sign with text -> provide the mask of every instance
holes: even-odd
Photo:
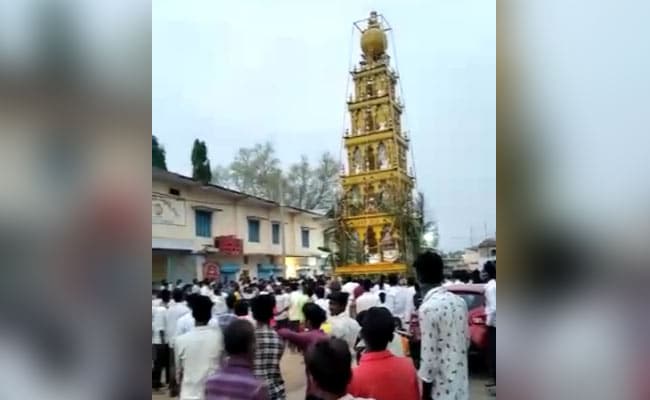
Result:
[[[241,255],[243,250],[242,240],[235,237],[236,236],[221,236],[215,237],[214,242],[214,247],[219,249],[219,253],[224,255],[233,256]]]
[[[152,224],[174,225],[178,225],[182,226],[186,224],[185,207],[185,201],[171,198],[153,195],[152,198]]]

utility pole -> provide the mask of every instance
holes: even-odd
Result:
[[[285,217],[284,206],[283,183],[283,178],[282,173],[280,173],[279,186],[279,191],[280,217],[280,222],[281,228],[280,232],[281,240],[281,261],[284,275],[285,279],[287,277],[286,264],[286,252],[285,229]]]
[[[474,241],[473,238],[473,226],[470,226],[470,247],[473,246]]]

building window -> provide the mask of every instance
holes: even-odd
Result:
[[[308,228],[304,227],[302,228],[301,229],[301,237],[302,247],[305,248],[309,248],[310,246],[310,240],[309,233],[310,233]]]
[[[249,219],[248,222],[248,240],[249,242],[258,243],[260,242],[260,221],[257,219]]]
[[[276,222],[272,223],[272,244],[276,245],[281,243],[280,242],[280,223]]]
[[[195,210],[195,232],[196,236],[201,237],[212,237],[212,212],[208,211],[199,210]]]

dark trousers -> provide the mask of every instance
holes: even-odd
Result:
[[[421,341],[409,340],[409,351],[410,355],[413,360],[416,370],[419,370],[420,363],[421,347]]]
[[[166,382],[169,383],[170,379],[169,362],[168,364],[169,354],[169,348],[167,344],[153,344],[154,352],[154,356],[152,372],[152,387],[155,389],[160,389],[162,386],[161,377],[162,371],[164,368],[165,372]]]
[[[289,328],[289,320],[287,319],[283,319],[281,320],[276,320],[276,325],[277,329]]]
[[[175,353],[173,348],[169,348],[169,362],[168,366],[169,372],[169,377],[168,381],[169,385],[169,394],[171,398],[179,396],[179,385],[176,379]]]
[[[489,375],[495,384],[496,382],[496,328],[494,327],[488,326],[488,347],[487,351],[488,363]]]
[[[299,332],[300,330],[300,321],[296,320],[292,320],[290,321],[289,322],[289,327],[291,330],[295,332]]]

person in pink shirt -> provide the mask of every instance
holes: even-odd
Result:
[[[305,331],[299,332],[295,332],[287,328],[279,329],[278,333],[281,338],[296,346],[303,354],[314,344],[322,340],[327,340],[328,336],[324,331],[319,328],[326,319],[325,311],[320,307],[313,303],[307,303],[303,306],[302,311],[305,317]],[[314,389],[308,380],[307,391],[307,400],[317,398],[315,396]]]

